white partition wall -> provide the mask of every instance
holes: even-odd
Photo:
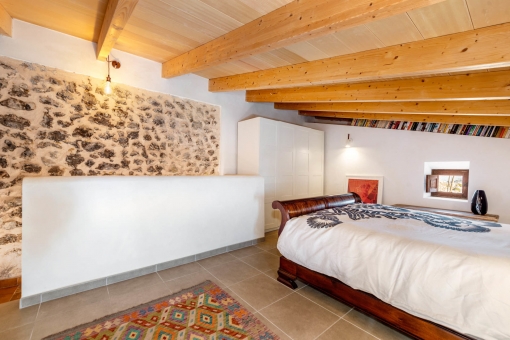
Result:
[[[272,209],[271,205],[274,200],[286,200],[323,195],[324,159],[324,132],[300,126],[263,118],[256,118],[244,121],[238,123],[238,175],[259,175],[264,178],[265,196],[264,208],[265,212],[265,231],[276,229],[280,222],[280,216],[278,211]]]
[[[23,297],[35,295],[175,260],[264,237],[263,216],[263,178],[253,176],[220,176],[198,177],[75,177],[25,178],[23,182],[23,222],[22,287]]]

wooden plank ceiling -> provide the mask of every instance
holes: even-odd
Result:
[[[447,0],[447,1],[321,37],[245,58],[233,63],[210,68],[198,73],[208,78],[213,78],[271,68],[348,54],[480,28],[510,21],[510,2],[506,0]],[[191,50],[254,20],[291,2],[292,0],[139,0],[139,1],[114,48],[160,62],[164,62]],[[97,42],[109,0],[0,0],[1,4],[13,18],[28,22],[88,40]]]
[[[276,104],[277,108],[299,110],[305,112],[320,112],[320,116],[346,114],[385,114],[385,120],[389,115],[407,113],[416,116],[423,114],[436,116],[465,115],[479,114],[481,118],[510,114],[508,102],[509,83],[505,84],[501,77],[510,75],[500,68],[510,68],[510,48],[506,42],[510,34],[510,11],[510,0],[425,0],[413,10],[405,10],[406,0],[372,0],[375,5],[387,10],[386,15],[377,12],[378,19],[362,21],[330,34],[322,35],[310,34],[310,38],[280,45],[261,53],[248,53],[240,59],[223,63],[194,72],[211,80],[211,90],[229,90],[258,89],[247,93],[249,100],[257,100],[262,93],[267,94],[262,100],[285,104]],[[162,63],[167,62],[257,20],[262,22],[271,18],[268,14],[284,7],[296,6],[292,0],[38,0],[0,0],[0,34],[10,35],[10,17],[99,43],[98,56],[101,60],[114,48]],[[282,81],[254,86],[268,74],[278,72],[278,67],[287,72],[312,65],[317,68],[337,57],[342,61],[337,71],[354,68],[365,76],[341,79],[332,77],[325,81],[328,89],[337,87],[356,88],[356,82],[369,82],[374,85],[371,94],[364,90],[358,97],[359,107],[350,100],[341,100],[335,92],[303,87],[320,83],[298,81],[290,76],[283,87]],[[400,47],[419,52],[400,62],[399,72],[382,74],[387,65],[366,64],[369,57],[379,54],[387,57]],[[476,90],[480,85],[471,82],[475,74],[463,78],[465,82],[459,85],[455,80],[456,73],[485,72],[494,71],[484,78],[485,92]],[[400,82],[397,98],[383,100],[386,82]],[[446,94],[441,96],[429,86],[445,79],[449,77]],[[471,40],[466,51],[459,50],[461,38]],[[337,101],[335,108],[325,110],[322,102]],[[425,54],[418,50],[420,46],[424,51],[443,46],[444,50],[434,49],[435,54]],[[482,99],[497,99],[484,108]],[[308,92],[293,106],[293,99]],[[320,4],[335,3],[331,0],[323,0]],[[422,77],[432,77],[421,85]],[[418,104],[435,100],[438,104]],[[505,119],[491,120],[505,123]],[[420,109],[410,106],[415,102]],[[309,93],[322,94],[320,98]],[[305,4],[313,0],[301,0]],[[365,90],[367,84],[359,86]],[[468,100],[476,104],[465,104]],[[375,80],[382,81],[378,86]],[[364,1],[355,2],[364,5]]]
[[[12,18],[8,12],[0,5],[0,33],[1,35],[12,36]]]

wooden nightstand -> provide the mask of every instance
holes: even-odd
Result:
[[[460,218],[476,220],[480,220],[490,222],[499,222],[499,215],[492,214],[480,215],[476,215],[471,212],[451,210],[435,208],[416,206],[401,204],[395,204],[392,206],[403,208],[428,212],[437,214],[450,216]]]

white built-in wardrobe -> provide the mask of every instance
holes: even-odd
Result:
[[[279,211],[272,209],[271,205],[274,200],[286,200],[323,195],[324,179],[324,132],[296,125],[263,118],[255,118],[238,123],[238,175],[259,175],[264,177],[265,187],[265,227],[266,231],[278,228],[280,221]]]

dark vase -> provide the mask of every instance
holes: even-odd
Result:
[[[488,203],[486,195],[484,191],[485,190],[476,190],[473,196],[471,204],[471,210],[474,214],[479,215],[484,215],[487,213],[488,209]]]

